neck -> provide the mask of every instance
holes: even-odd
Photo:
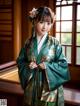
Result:
[[[38,34],[37,32],[37,36],[42,37],[45,35]]]
[[[44,35],[42,35],[38,33],[37,32],[37,36],[42,37],[47,34],[46,32]]]

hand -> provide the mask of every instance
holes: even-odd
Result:
[[[38,67],[36,63],[37,62],[31,62],[29,65],[30,69],[33,69]]]
[[[45,70],[43,69],[47,69],[46,68],[43,62],[38,65],[41,69]]]

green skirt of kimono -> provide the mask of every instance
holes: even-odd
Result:
[[[39,101],[38,103],[39,105],[37,106],[57,106],[57,103],[55,102],[51,102]]]
[[[57,89],[57,93],[58,93],[55,101],[51,102],[50,101],[38,100],[35,102],[35,106],[64,106],[64,96],[62,95],[64,95],[63,91],[63,87],[61,86]],[[24,97],[24,105],[22,106],[31,106],[31,103],[32,99],[31,101],[32,95],[32,81],[29,85],[29,87],[28,85],[26,90],[25,88]],[[53,90],[53,92],[54,92],[54,91]],[[53,96],[54,96],[54,95],[53,94]]]
[[[56,102],[48,102],[42,101],[38,101],[38,105],[36,106],[58,106]],[[22,106],[30,106],[32,105],[25,104]]]

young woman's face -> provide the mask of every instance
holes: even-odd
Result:
[[[50,31],[52,25],[50,17],[45,17],[45,19],[40,21],[36,23],[36,33],[41,36],[43,36],[45,33]]]

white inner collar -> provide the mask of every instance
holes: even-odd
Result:
[[[41,36],[37,35],[37,45],[38,49],[37,47],[38,51],[38,55],[44,42],[47,36],[47,32],[45,35]]]

